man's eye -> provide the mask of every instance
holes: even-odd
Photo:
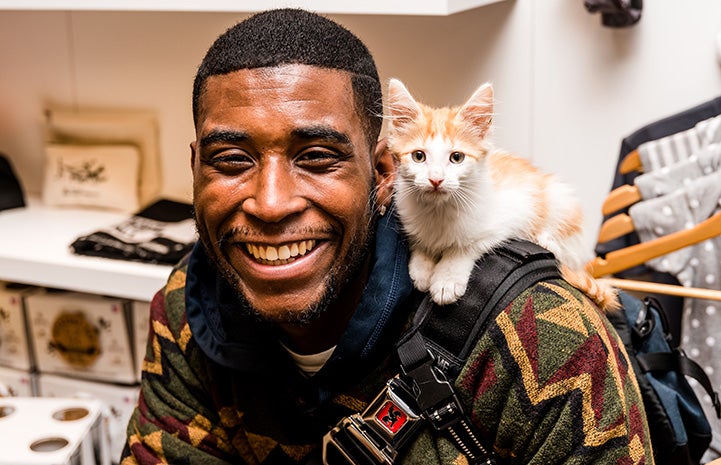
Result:
[[[297,159],[296,163],[300,166],[309,169],[325,169],[333,167],[342,157],[338,154],[327,150],[310,150],[302,153]]]
[[[221,171],[245,170],[253,166],[254,162],[252,158],[247,155],[242,153],[223,152],[208,158],[208,164]]]

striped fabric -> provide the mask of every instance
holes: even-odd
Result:
[[[721,115],[698,122],[693,128],[672,134],[668,136],[646,142],[640,145],[637,149],[640,157],[644,172],[654,171],[681,161],[688,159],[691,155],[696,153],[712,144],[721,142]]]

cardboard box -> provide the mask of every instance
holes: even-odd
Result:
[[[0,436],[0,465],[98,465],[96,455],[101,458],[100,465],[108,464],[106,451],[96,449],[96,445],[103,447],[95,438],[103,436],[97,432],[102,427],[99,402],[86,399],[55,399],[16,397],[0,398],[0,425],[2,429]]]
[[[136,366],[137,380],[140,382],[143,362],[145,357],[148,338],[149,326],[150,302],[132,301],[132,312],[133,328],[132,335],[134,346],[134,353]]]
[[[26,297],[26,306],[33,350],[34,350],[38,372],[71,375],[79,378],[133,384],[137,379],[129,333],[129,308],[125,300],[71,292],[47,292]]]
[[[37,391],[37,377],[35,373],[17,369],[0,367],[0,397],[30,397],[36,395]]]
[[[38,378],[39,394],[45,397],[73,397],[98,400],[102,404],[101,413],[105,425],[103,430],[107,433],[107,442],[109,446],[110,458],[113,463],[118,463],[126,440],[126,428],[137,402],[139,394],[139,386],[121,386],[107,383],[87,381],[54,375],[41,374]]]
[[[24,298],[37,290],[35,287],[0,283],[0,365],[23,370],[30,370],[35,366],[29,340],[24,305]]]

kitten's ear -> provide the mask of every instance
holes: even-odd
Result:
[[[390,122],[391,128],[400,129],[412,123],[418,118],[421,113],[421,108],[402,82],[398,79],[392,78],[389,83],[389,91],[388,98],[389,104]]]
[[[485,83],[479,87],[462,107],[458,110],[457,118],[462,119],[481,131],[481,136],[485,136],[492,122],[493,108],[493,89],[491,83]]]

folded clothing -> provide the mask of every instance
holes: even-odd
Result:
[[[76,239],[70,246],[74,254],[166,265],[173,265],[191,250],[197,238],[192,212],[192,205],[167,199],[160,199],[125,220]]]

